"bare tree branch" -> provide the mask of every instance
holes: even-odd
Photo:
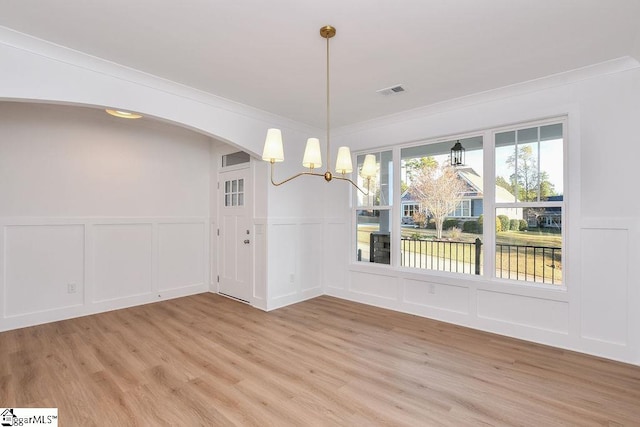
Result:
[[[442,238],[442,228],[444,220],[453,212],[461,201],[464,193],[467,187],[466,184],[454,168],[445,162],[441,166],[425,165],[415,176],[410,188],[410,192],[414,199],[418,200],[422,206],[434,218],[436,229],[436,236],[438,239]]]

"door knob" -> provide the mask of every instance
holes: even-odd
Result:
[[[250,240],[249,239],[245,239],[244,242],[244,244],[249,244],[250,242]]]

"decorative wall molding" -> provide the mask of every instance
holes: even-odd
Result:
[[[29,326],[209,291],[209,247],[206,237],[209,233],[208,218],[138,218],[12,218],[0,217],[0,293],[2,300],[0,307],[0,331]],[[187,251],[183,256],[171,256],[177,250]]]

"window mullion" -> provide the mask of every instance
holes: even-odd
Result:
[[[483,158],[485,171],[483,178],[484,193],[483,198],[484,203],[483,212],[483,233],[482,238],[483,244],[482,249],[482,253],[484,269],[483,275],[486,277],[495,277],[495,226],[496,217],[495,213],[496,205],[496,187],[495,142],[496,132],[486,131],[483,136],[484,144]]]
[[[397,214],[401,211],[398,208],[394,209],[390,209],[392,221],[391,246],[391,265],[395,267],[400,266],[401,246],[401,224],[402,218]],[[401,181],[400,148],[395,146],[392,151],[393,179],[394,187],[392,202],[392,206],[399,207],[401,206],[401,196],[400,185]]]

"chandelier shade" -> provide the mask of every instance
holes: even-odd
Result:
[[[336,173],[345,174],[351,173],[353,170],[350,150],[348,146],[339,147],[337,156],[336,165]]]
[[[321,152],[318,138],[308,138],[303,158],[303,167],[310,168],[310,169],[319,168],[322,166]]]
[[[262,156],[263,160],[272,162],[280,162],[284,161],[284,154],[282,138],[281,132],[279,129],[272,128],[268,129]]]

